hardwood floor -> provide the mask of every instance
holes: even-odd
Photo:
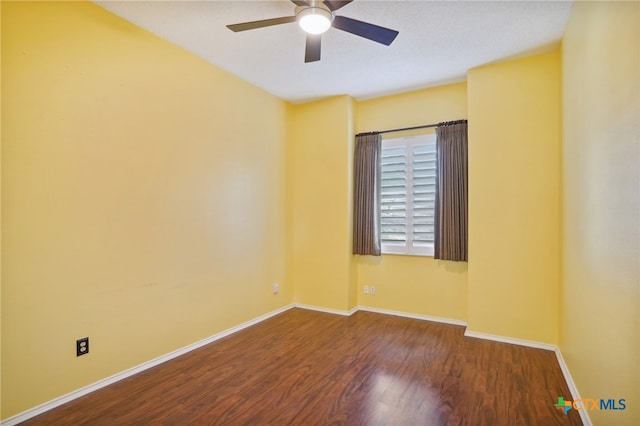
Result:
[[[548,351],[464,337],[464,327],[364,312],[347,317],[299,309],[293,309],[259,324],[95,392],[27,421],[24,425],[261,425],[266,424],[327,425],[582,425],[575,409],[565,415],[553,406],[559,396],[572,399],[554,354]]]

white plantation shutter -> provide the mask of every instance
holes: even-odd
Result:
[[[429,141],[412,144],[412,168],[413,196],[412,200],[413,234],[413,245],[422,247],[433,246],[434,242],[434,219],[436,180],[436,150],[435,137],[433,141]]]
[[[382,253],[429,255],[433,255],[436,160],[436,141],[435,134],[397,139],[383,140],[382,145],[381,236]]]
[[[396,243],[405,245],[407,237],[406,186],[407,181],[406,158],[406,151],[404,145],[397,146],[394,144],[387,144],[387,141],[383,141],[382,152],[381,216],[381,240],[382,244]]]

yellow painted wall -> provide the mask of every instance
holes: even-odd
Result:
[[[286,279],[285,167],[286,103],[89,3],[64,3],[2,2],[2,419],[293,302],[293,288]],[[86,335],[91,339],[91,354],[76,359],[75,340]],[[279,281],[282,292],[273,296],[270,285]],[[346,179],[344,171],[332,179]],[[339,243],[347,250],[346,238]]]
[[[585,398],[625,398],[627,409],[623,411],[588,411],[595,425],[640,425],[640,124],[640,2],[577,2],[573,8],[563,41],[564,147],[563,165],[564,187],[563,283],[561,302],[560,347],[581,396]]]
[[[50,3],[2,2],[1,215],[2,419],[292,302],[345,311],[358,305],[467,321],[472,331],[550,343],[559,343],[583,397],[626,398],[638,405],[640,342],[640,279],[638,157],[638,4],[577,3],[563,45],[563,72],[560,51],[471,69],[467,82],[357,102],[346,95],[302,105],[289,105],[88,3]],[[457,119],[470,119],[470,263],[443,262],[427,257],[385,255],[381,257],[351,256],[353,134]],[[622,414],[589,413],[599,424],[637,423],[638,410],[631,408]],[[75,358],[75,339],[89,335],[92,354]],[[564,90],[564,195],[561,189],[561,95]],[[376,296],[362,295],[363,285],[376,285]],[[272,283],[281,283],[281,294],[271,295]],[[561,225],[564,196],[564,237]]]
[[[357,256],[357,278],[358,304],[362,306],[461,320],[466,320],[467,300],[467,263],[439,261],[429,257],[389,255],[379,257],[367,256]],[[466,118],[467,114],[467,87],[464,82],[445,86],[358,102],[356,113],[357,132],[392,129]],[[363,295],[363,285],[375,285],[377,295]],[[390,138],[404,135],[400,133],[386,135]]]
[[[356,107],[356,101],[352,98],[348,96],[348,136],[349,140],[348,147],[348,155],[347,162],[348,166],[347,179],[347,191],[348,207],[347,252],[349,261],[348,292],[348,302],[347,307],[349,310],[358,306],[358,290],[357,275],[358,271],[357,256],[353,255],[353,243],[352,239],[353,231],[353,188],[355,141],[355,127],[357,126]]]
[[[468,290],[468,329],[472,331],[554,344],[558,341],[561,211],[561,109],[560,51],[512,61],[493,64],[470,70],[468,74],[469,162],[469,251]]]
[[[351,249],[351,196],[353,137],[353,101],[348,95],[290,107],[288,141],[288,191],[291,202],[289,206],[292,211],[291,275],[295,288],[295,302],[303,304],[345,311],[353,307],[355,279]]]
[[[356,120],[356,133],[408,127],[466,118],[467,114],[467,86],[465,82],[453,84],[366,100],[357,103]],[[383,136],[387,138],[402,136],[402,133],[391,133]],[[426,128],[425,132],[432,131]]]
[[[2,367],[1,369],[2,361],[2,341],[1,337],[2,333],[2,270],[1,264],[2,254],[2,225],[1,227],[2,219],[2,178],[1,180],[2,172],[2,120],[2,103],[0,100],[0,419],[2,419],[1,409],[2,397]],[[0,45],[1,47],[2,33],[2,7],[0,7]],[[0,77],[0,98],[2,93],[2,80]],[[2,56],[0,53],[0,70],[2,70]]]

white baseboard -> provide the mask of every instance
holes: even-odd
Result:
[[[404,317],[414,319],[429,321],[448,324],[453,325],[463,326],[467,326],[467,322],[460,320],[440,317],[418,314],[404,312],[363,306],[357,306],[356,310],[383,314]]]
[[[556,351],[557,347],[556,345],[533,341],[508,337],[477,332],[471,331],[467,329],[464,333],[465,336],[475,338],[500,342],[541,349],[551,351]]]
[[[363,306],[357,306],[349,310],[341,310],[297,303],[293,304],[297,308],[345,316],[350,316],[359,311],[369,312],[404,317],[414,319],[430,321],[454,325],[466,326],[466,322],[460,320],[438,317],[397,311]]]
[[[153,367],[199,348],[227,336],[254,325],[281,313],[293,308],[294,304],[291,304],[257,317],[239,325],[235,326],[209,337],[136,366],[94,383],[47,402],[20,413],[0,422],[1,426],[13,426],[53,409],[78,398]]]
[[[350,316],[358,310],[357,307],[352,309],[348,311],[346,310],[341,310],[323,307],[313,305],[309,305],[297,303],[295,302],[294,307],[302,309],[315,311],[333,314],[344,316]]]
[[[565,361],[559,348],[557,347],[554,351],[563,375],[571,393],[571,395],[574,401],[580,399],[580,395],[574,382],[572,378],[567,365]],[[592,423],[588,415],[588,411],[584,409],[579,411],[579,413],[584,426],[592,426]]]

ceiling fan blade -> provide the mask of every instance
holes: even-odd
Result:
[[[353,0],[338,1],[336,0],[324,0],[324,2],[323,2],[331,11],[335,11],[345,6],[353,1]]]
[[[235,32],[245,31],[260,28],[293,22],[297,21],[295,16],[291,16],[289,17],[284,17],[268,19],[235,24],[227,25],[229,29]]]
[[[291,2],[298,6],[308,6],[310,5],[306,2],[308,1],[300,0],[291,0]]]
[[[391,44],[399,33],[398,31],[393,30],[372,24],[341,16],[335,16],[332,26],[336,28],[353,34],[388,46]]]
[[[321,52],[321,35],[316,35],[308,34],[306,38],[305,63],[314,62],[320,60]]]

